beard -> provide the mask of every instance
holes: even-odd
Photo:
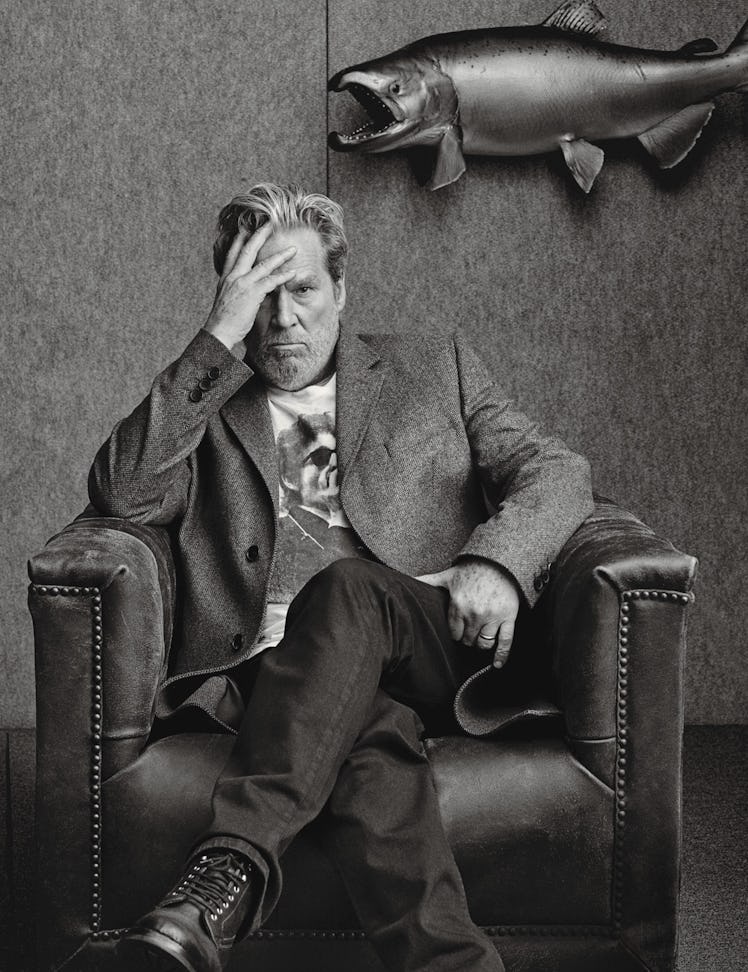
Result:
[[[333,360],[338,334],[338,324],[323,335],[319,335],[304,347],[290,349],[274,346],[272,341],[265,340],[257,347],[248,348],[247,361],[266,383],[276,388],[289,391],[298,391],[330,374],[334,367]]]
[[[296,391],[312,383],[316,375],[317,363],[310,360],[311,354],[288,353],[266,350],[259,354],[256,359],[251,361],[252,367],[259,373],[266,383],[274,387],[290,391]]]

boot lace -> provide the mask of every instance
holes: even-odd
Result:
[[[244,889],[250,868],[243,860],[230,853],[203,854],[193,864],[178,886],[171,893],[171,897],[181,897],[201,908],[209,909],[211,919],[215,921],[226,911]]]

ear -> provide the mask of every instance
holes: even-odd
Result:
[[[338,312],[342,312],[345,306],[346,300],[346,292],[345,277],[341,276],[339,280],[333,281],[333,285],[335,297],[335,301]]]

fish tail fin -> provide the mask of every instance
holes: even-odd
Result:
[[[748,22],[747,20],[727,50],[728,52],[732,52],[743,47],[748,48]]]
[[[738,33],[734,40],[727,50],[726,55],[733,55],[738,54],[745,57],[746,65],[745,80],[735,86],[733,90],[744,92],[748,92],[748,20]]]
[[[726,55],[737,54],[741,55],[741,61],[744,57],[746,70],[744,74],[745,80],[735,86],[733,90],[748,93],[748,21],[746,21],[734,40],[727,50]]]

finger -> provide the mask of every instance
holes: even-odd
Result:
[[[297,250],[296,246],[289,246],[253,266],[250,271],[253,277],[258,281],[271,274],[293,257]]]
[[[258,230],[245,239],[245,242],[234,264],[233,271],[238,275],[248,272],[252,267],[262,246],[272,234],[272,226],[268,221]]]
[[[256,286],[266,295],[284,284],[289,282],[295,278],[296,274],[294,269],[289,271],[282,271],[268,276],[256,282]]]
[[[253,283],[259,292],[260,303],[271,293],[275,290],[294,279],[296,275],[296,271],[292,270],[290,271],[282,271],[263,278]]]
[[[500,625],[499,621],[492,621],[483,625],[478,634],[475,643],[478,648],[486,650],[493,649],[496,645],[497,635]]]
[[[510,652],[514,634],[514,621],[506,621],[501,626],[498,636],[498,640],[493,663],[496,668],[501,668],[506,662]]]
[[[459,612],[452,602],[450,602],[447,617],[451,635],[455,642],[459,642],[462,640],[464,628],[464,620]]]
[[[225,278],[231,272],[234,267],[239,254],[247,239],[246,230],[240,229],[235,236],[228,251],[224,261],[223,271],[220,277]]]
[[[464,618],[464,628],[461,641],[464,645],[469,647],[476,644],[481,627],[480,619],[472,617]]]

